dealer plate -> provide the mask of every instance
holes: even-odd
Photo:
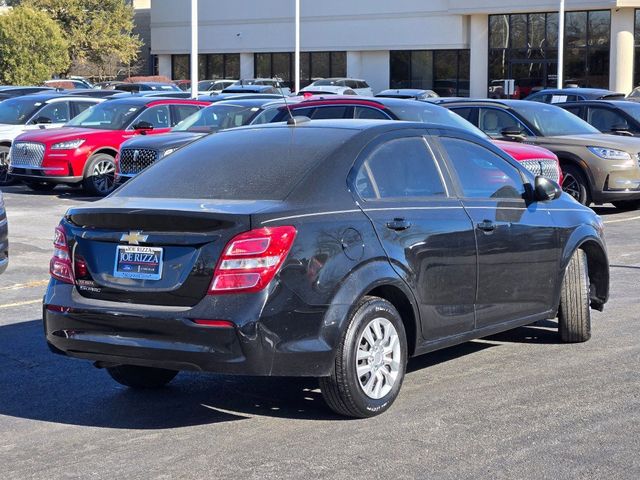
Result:
[[[162,275],[163,259],[163,249],[154,247],[119,245],[116,251],[116,257],[114,269],[114,277],[147,280],[160,280]]]

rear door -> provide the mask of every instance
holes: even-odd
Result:
[[[553,302],[560,255],[558,233],[543,202],[526,203],[524,178],[516,167],[493,151],[470,139],[455,138],[444,135],[438,139],[448,158],[458,193],[466,211],[473,222],[478,251],[478,283],[476,305],[476,324],[478,328],[539,314],[549,310]]]
[[[424,131],[410,131],[382,135],[364,149],[358,159],[350,176],[352,188],[363,211],[371,220],[393,267],[414,292],[420,311],[423,337],[429,341],[470,331],[474,328],[474,304],[476,289],[476,248],[473,227],[459,200],[450,195],[447,178],[435,156]]]

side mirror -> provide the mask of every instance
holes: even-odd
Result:
[[[43,116],[39,116],[41,117],[37,117],[34,121],[35,124],[51,124],[53,123],[51,118]]]
[[[543,201],[554,200],[558,198],[562,195],[562,190],[560,186],[555,182],[545,177],[539,176],[535,176],[534,192],[535,200],[539,201]]]
[[[625,123],[620,123],[618,124],[614,124],[611,128],[611,133],[619,135],[628,136],[633,136],[633,135],[629,130],[629,126]]]
[[[134,130],[144,131],[153,130],[154,126],[149,122],[145,121],[140,121],[134,125],[133,126]]]
[[[511,140],[523,141],[525,137],[523,129],[517,126],[509,126],[501,129],[501,135]]]

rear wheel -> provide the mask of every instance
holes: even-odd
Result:
[[[392,304],[380,298],[367,296],[360,301],[351,317],[346,331],[338,347],[333,371],[331,375],[320,379],[321,391],[329,407],[337,413],[346,416],[361,418],[375,416],[387,410],[397,397],[403,381],[408,353],[405,329],[399,314]]]
[[[100,196],[105,196],[112,192],[116,186],[116,179],[115,175],[116,171],[115,158],[108,154],[101,153],[96,154],[89,158],[85,176],[83,183],[85,188],[91,195]]]
[[[9,169],[9,160],[10,147],[6,145],[0,145],[0,187],[5,186],[11,185],[16,183],[16,179],[8,173]]]
[[[25,185],[30,189],[34,191],[44,192],[48,192],[52,191],[56,188],[56,184],[51,182],[41,181],[43,182],[24,182]]]
[[[167,384],[177,375],[177,371],[158,368],[146,367],[127,365],[121,365],[107,368],[107,371],[114,380],[121,384],[132,388],[145,389],[159,388]]]
[[[585,175],[580,168],[573,165],[565,165],[563,168],[563,179],[562,190],[571,196],[581,204],[588,206],[591,202],[588,183]]]
[[[559,333],[562,341],[569,343],[584,342],[590,339],[591,333],[591,326],[589,296],[589,283],[586,254],[583,250],[577,250],[573,255],[566,269],[561,289],[561,296],[558,314]]]
[[[626,201],[622,201],[612,202],[612,203],[617,209],[624,210],[637,210],[640,206],[640,200],[624,200]]]

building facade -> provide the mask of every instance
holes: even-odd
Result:
[[[445,96],[499,96],[503,79],[514,79],[522,98],[535,89],[556,86],[558,58],[558,0],[534,0],[528,3],[508,0],[362,0],[317,2],[301,0],[301,78],[303,86],[318,77],[343,76],[366,79],[376,92],[386,88],[430,88]],[[287,84],[293,83],[294,0],[247,0],[240,3],[199,0],[199,69],[201,78],[231,78],[280,77]],[[640,0],[566,0],[564,64],[565,84],[608,88],[628,94],[640,80],[640,31]],[[174,79],[188,78],[190,57],[190,0],[151,0],[151,53],[156,56],[158,73]]]

